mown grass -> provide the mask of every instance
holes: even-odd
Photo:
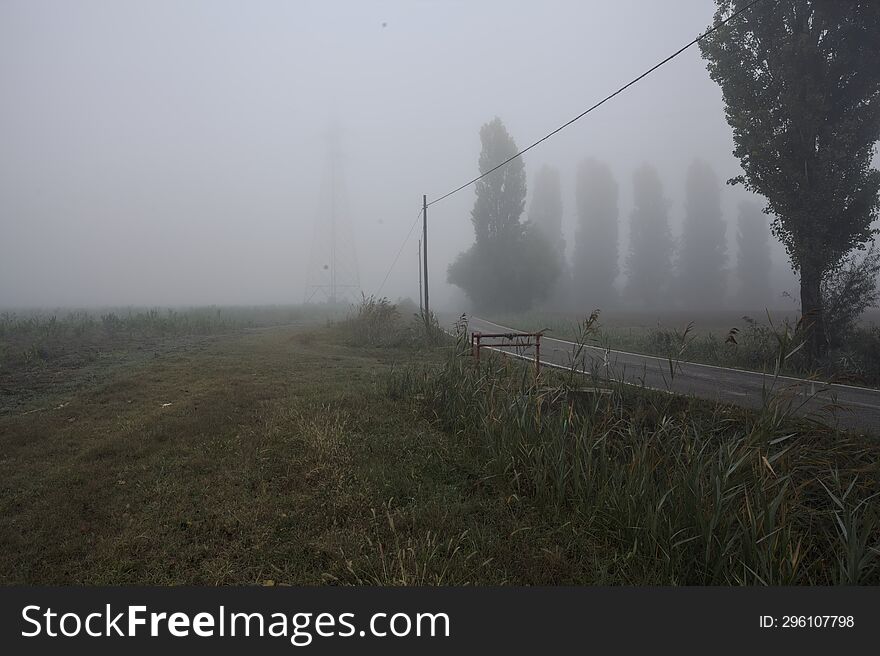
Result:
[[[242,333],[166,350],[147,360],[133,359],[128,366],[106,371],[107,377],[66,393],[55,405],[0,415],[0,580],[7,583],[253,583],[269,579],[281,582],[321,583],[326,575],[348,576],[343,552],[355,558],[373,522],[371,510],[411,491],[410,469],[385,467],[389,455],[400,466],[415,449],[413,417],[395,411],[395,404],[378,391],[378,374],[403,354],[389,350],[362,351],[344,346],[337,329],[311,327]]]

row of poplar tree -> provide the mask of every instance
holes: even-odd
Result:
[[[712,30],[698,43],[710,77],[721,87],[725,114],[743,173],[733,180],[764,199],[773,234],[782,244],[799,279],[801,316],[797,329],[803,333],[807,361],[819,361],[828,354],[831,332],[841,332],[827,289],[854,260],[867,276],[855,277],[868,292],[845,304],[855,316],[876,290],[872,262],[877,262],[874,244],[878,231],[874,222],[880,218],[880,171],[873,165],[880,134],[880,2],[876,0],[790,0],[756,3],[746,0],[717,0]],[[525,175],[521,160],[482,180],[472,217],[478,241],[449,268],[450,280],[464,289],[473,300],[501,307],[527,306],[549,290],[562,271],[557,252],[520,218],[525,200]],[[635,175],[636,210],[632,218],[632,254],[626,261],[632,294],[654,304],[668,288],[672,242],[661,216],[667,211],[656,174],[644,168]],[[707,243],[695,238],[697,257],[682,243],[679,284],[712,290],[714,277],[696,273],[705,257],[720,257]],[[499,120],[484,126],[482,163],[505,161],[490,158],[496,148],[508,153],[513,145]],[[594,274],[579,272],[583,263],[607,259],[603,274],[610,277],[615,254],[597,251],[593,256],[577,255],[573,264],[575,286],[585,285]],[[611,244],[613,239],[588,226],[586,239],[574,251],[591,242]],[[709,238],[713,231],[711,216],[699,224]],[[852,297],[844,283],[842,298]],[[706,174],[694,172],[693,181]]]
[[[625,284],[619,291],[615,284],[620,272],[620,188],[608,166],[594,159],[583,160],[576,171],[575,186],[576,229],[571,262],[566,261],[566,244],[563,234],[563,206],[560,171],[547,165],[536,172],[526,220],[522,220],[526,204],[526,174],[521,157],[477,182],[475,206],[471,214],[476,240],[449,268],[449,281],[462,288],[480,309],[521,310],[544,301],[585,311],[623,305],[652,308],[665,307],[720,307],[727,298],[728,260],[727,227],[722,214],[721,185],[709,164],[696,159],[687,170],[683,230],[678,245],[670,232],[669,207],[657,170],[644,164],[633,175],[633,208],[629,218],[629,248],[624,261]],[[770,284],[769,222],[757,203],[745,202],[739,206],[736,273],[739,292],[733,302],[743,307],[767,301]],[[481,128],[481,173],[516,153],[517,146],[498,117]]]

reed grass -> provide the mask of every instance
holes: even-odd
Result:
[[[787,316],[777,320],[770,314],[754,317],[746,315],[734,320],[729,317],[697,317],[699,322],[686,319],[689,315],[682,313],[680,321],[671,321],[669,315],[652,325],[641,325],[646,317],[629,320],[639,325],[598,325],[593,335],[594,344],[602,347],[694,362],[761,372],[772,372],[776,369],[781,342],[785,342],[788,356],[782,364],[781,374],[808,377],[817,376],[828,381],[871,386],[880,386],[880,327],[867,322],[850,331],[844,343],[832,347],[823,361],[809,365],[802,350],[797,350],[803,339]],[[548,336],[563,339],[575,339],[578,331],[578,321],[572,316],[531,312],[522,314],[493,317],[499,323],[522,330],[547,329]]]
[[[387,393],[394,399],[415,399],[437,426],[467,442],[475,457],[484,463],[486,480],[499,486],[499,493],[523,498],[560,523],[571,522],[611,551],[620,577],[628,582],[708,585],[873,584],[880,582],[880,515],[879,444],[870,437],[847,435],[793,417],[787,400],[769,395],[761,411],[743,410],[631,387],[590,376],[544,372],[536,383],[533,371],[515,361],[492,356],[475,365],[461,341],[441,367],[411,367],[398,370],[387,380]]]

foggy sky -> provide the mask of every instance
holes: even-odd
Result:
[[[711,0],[538,2],[427,0],[329,2],[253,1],[2,0],[0,14],[0,307],[302,302],[327,166],[326,132],[331,122],[341,126],[342,167],[362,287],[375,293],[419,209],[423,192],[433,199],[476,175],[480,126],[498,115],[521,148],[575,115],[705,30],[715,9]],[[609,163],[621,188],[621,257],[625,256],[633,170],[645,161],[657,166],[672,204],[673,234],[680,234],[686,169],[695,156],[710,162],[722,181],[740,173],[718,88],[710,79],[695,47],[647,79],[525,156],[529,181],[544,163],[561,169],[566,239],[574,244],[574,175],[578,162],[589,155]],[[475,192],[470,188],[429,209],[432,300],[453,307],[464,295],[445,283],[447,264],[474,240],[469,215]],[[415,234],[382,294],[418,297]],[[749,194],[727,186],[723,191],[731,268],[735,263],[736,205]],[[791,280],[783,252],[773,241],[780,286]]]

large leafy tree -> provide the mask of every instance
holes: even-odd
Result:
[[[810,357],[824,355],[827,341],[821,286],[823,277],[851,250],[861,248],[872,238],[871,222],[877,217],[880,173],[870,166],[880,133],[880,3],[876,0],[764,0],[700,42],[711,78],[720,85],[735,143],[734,153],[740,160],[745,174],[735,180],[768,199],[765,211],[775,217],[771,228],[787,249],[794,270],[799,273],[802,316]],[[746,5],[746,0],[717,0],[716,23]]]
[[[484,309],[520,310],[529,308],[537,299],[546,296],[560,272],[560,262],[552,245],[541,233],[521,221],[526,195],[526,178],[522,159],[518,156],[506,165],[480,179],[475,186],[476,198],[471,218],[475,233],[475,243],[470,249],[460,254],[448,269],[448,282],[462,288],[475,305]],[[516,154],[517,146],[498,117],[480,128],[482,148],[479,160],[479,171],[485,173]]]
[[[611,170],[602,162],[589,158],[581,162],[577,170],[576,189],[577,227],[575,234],[575,247],[573,265],[573,289],[575,301],[586,308],[605,307],[615,301],[614,282],[618,274],[619,190]]]
[[[668,300],[672,273],[672,258],[674,246],[669,225],[668,211],[670,203],[664,196],[661,182],[656,169],[646,164],[636,170],[633,178],[634,186],[634,204],[630,225],[630,248],[627,264],[627,287],[629,299],[645,307],[657,307]]]
[[[726,290],[726,273],[724,268],[727,258],[726,225],[722,216],[720,187],[717,177],[709,164],[698,159],[692,162],[686,176],[685,213],[679,259],[679,279],[680,301],[691,307],[709,307],[722,305]]]

